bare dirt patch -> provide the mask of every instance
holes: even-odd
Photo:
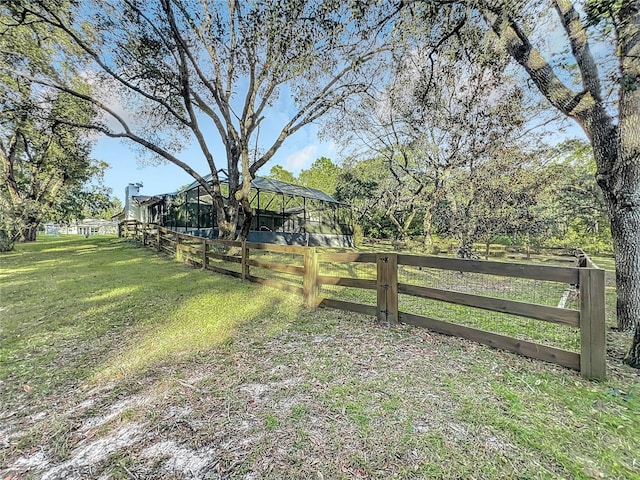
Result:
[[[589,389],[592,385],[567,370],[407,326],[381,327],[368,317],[327,310],[315,312],[302,311],[300,317],[273,330],[270,319],[244,325],[226,344],[174,362],[158,365],[136,376],[103,386],[99,385],[77,392],[71,400],[49,399],[56,407],[50,414],[8,418],[4,429],[13,432],[5,444],[3,478],[72,479],[93,478],[186,479],[341,478],[445,478],[572,477],[575,467],[529,444],[515,421],[544,426],[552,417],[570,419],[561,427],[572,433],[580,421],[567,405],[551,398],[544,387],[553,378]],[[589,472],[604,472],[603,464],[598,460],[589,462]],[[573,447],[588,458],[589,445],[578,442]],[[520,395],[542,405],[524,409]],[[51,424],[65,426],[52,429]]]

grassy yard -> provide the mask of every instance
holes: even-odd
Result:
[[[298,298],[276,290],[193,269],[130,242],[110,237],[45,237],[0,257],[0,478],[154,478],[256,478],[640,478],[640,376],[620,363],[616,348],[611,351],[608,380],[599,383],[583,380],[576,372],[408,326],[384,328],[366,316],[332,310],[311,311],[300,308]]]

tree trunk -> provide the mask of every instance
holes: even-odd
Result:
[[[638,318],[640,311],[640,238],[638,234],[640,230],[640,211],[613,207],[611,214],[611,225],[614,247],[616,271],[617,307],[618,328],[623,331],[631,331],[638,322]]]
[[[217,209],[218,225],[219,233],[217,238],[224,240],[234,240],[237,226],[239,205],[230,198],[229,204],[220,209]]]
[[[620,76],[618,138],[618,158],[613,172],[615,176],[614,191],[618,200],[617,209],[611,213],[612,232],[616,262],[617,312],[619,325],[628,330],[636,327],[631,348],[624,361],[633,367],[640,368],[640,126],[638,120],[638,114],[640,103],[640,8],[635,0],[626,0],[621,2],[618,12],[618,43],[620,59]],[[612,231],[615,222],[616,232]]]
[[[412,206],[412,210],[401,225],[400,221],[390,209],[388,212],[388,217],[396,228],[397,232],[397,239],[403,242],[407,240],[408,235],[408,231],[411,225],[411,224],[417,213],[415,206]]]
[[[25,219],[24,226],[19,233],[18,242],[24,243],[27,242],[32,242],[36,240],[37,229],[40,223],[38,219],[34,217],[30,216]]]
[[[36,236],[37,228],[32,226],[27,228],[26,228],[22,231],[20,236],[19,238],[19,242],[23,243],[27,242],[31,242],[36,240]]]
[[[405,241],[406,239],[406,233],[403,228],[399,221],[393,212],[389,210],[387,213],[387,216],[392,223],[396,228],[396,239],[400,241]]]
[[[624,362],[631,366],[635,368],[640,368],[640,328],[636,328],[633,339],[631,348],[625,357]]]
[[[235,196],[230,194],[229,204],[224,207],[221,212],[218,212],[218,223],[219,233],[218,238],[226,240],[235,240],[238,226],[239,213],[241,207],[244,214],[244,220],[241,226],[239,239],[247,239],[251,227],[253,216],[253,212],[248,198],[242,198],[239,203],[235,201]],[[222,222],[219,218],[223,218]]]
[[[640,100],[640,9],[636,0],[621,0],[615,13],[616,53],[619,59],[619,112],[617,125],[610,116],[604,103],[597,65],[589,49],[587,32],[571,2],[567,0],[556,0],[555,4],[580,71],[584,92],[574,92],[558,78],[552,68],[532,45],[523,30],[505,12],[485,10],[484,13],[494,31],[504,42],[510,55],[523,66],[542,94],[560,111],[580,124],[591,141],[598,170],[596,178],[607,200],[611,224],[616,266],[617,308],[618,327],[622,330],[635,329],[634,341],[625,362],[636,367],[640,366],[640,234],[640,128],[638,120],[638,107]]]
[[[243,197],[240,203],[242,207],[244,215],[244,219],[243,223],[241,227],[240,235],[240,239],[246,240],[249,234],[251,228],[253,217],[253,212],[250,203],[247,197]]]
[[[433,210],[435,209],[435,205],[431,205],[430,207],[426,209],[423,220],[423,224],[424,244],[425,249],[429,248],[433,243],[432,235],[433,225],[432,227],[433,215]]]

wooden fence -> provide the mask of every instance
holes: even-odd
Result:
[[[119,235],[138,240],[144,245],[174,256],[182,261],[205,269],[282,289],[302,296],[307,307],[323,306],[375,316],[381,321],[391,323],[399,322],[426,328],[444,334],[456,336],[577,370],[586,378],[603,379],[606,373],[606,354],[604,296],[604,270],[599,268],[583,253],[574,267],[522,264],[391,253],[331,252],[309,247],[205,239],[134,221],[125,221],[119,225]],[[402,311],[399,304],[399,295],[414,297],[518,316],[571,328],[580,328],[580,352],[575,352]],[[411,284],[399,281],[399,269],[437,269],[461,274],[465,272],[576,286],[580,308],[571,309]],[[376,291],[376,305],[341,299],[323,297],[320,293],[323,286],[337,286]],[[324,265],[367,265],[371,272],[370,279],[321,274]]]

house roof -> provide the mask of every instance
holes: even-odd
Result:
[[[311,199],[320,200],[329,203],[340,203],[328,194],[320,190],[299,185],[293,184],[270,178],[258,176],[252,180],[252,187],[259,191],[270,192],[288,195],[303,197]],[[196,180],[182,191],[190,190],[200,185]],[[209,182],[212,176],[210,174],[202,178]],[[222,183],[226,183],[223,179]]]
[[[90,218],[87,218],[82,220],[76,221],[75,225],[80,226],[85,226],[85,227],[89,226],[93,227],[108,226],[116,226],[117,222],[111,220]]]
[[[137,196],[132,196],[133,201],[139,205],[140,206],[147,205],[151,205],[159,202],[163,200],[164,196],[162,195],[147,196],[145,195],[139,195]]]

